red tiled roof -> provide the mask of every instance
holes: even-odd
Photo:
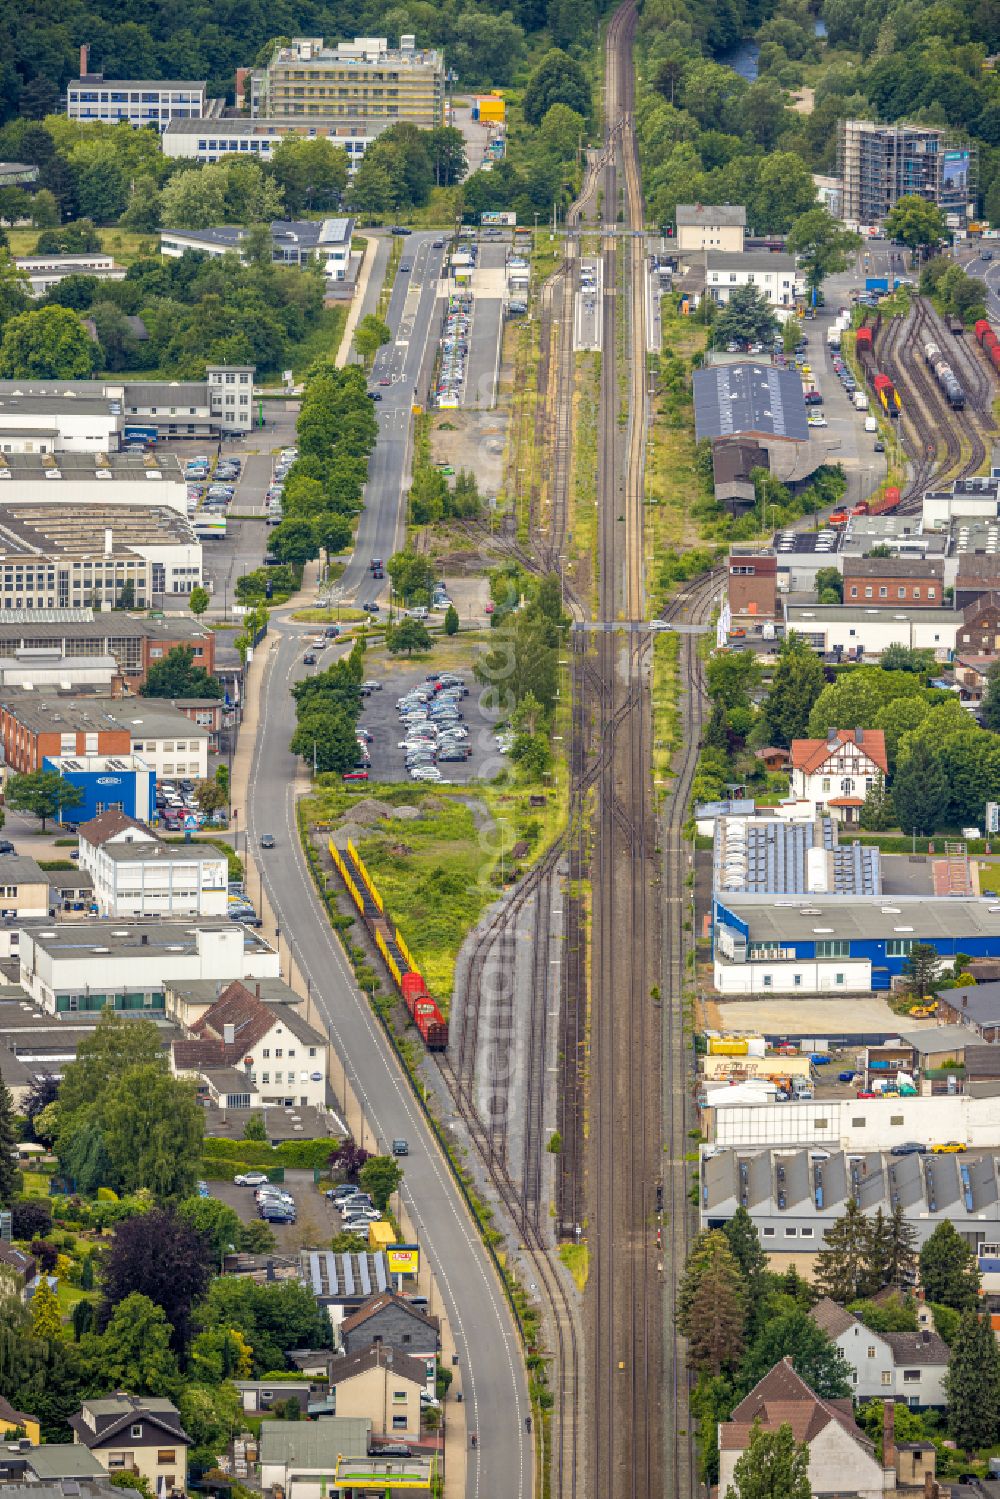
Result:
[[[836,740],[832,742],[827,739],[813,739],[793,740],[791,747],[792,767],[806,774],[816,773],[832,755],[840,749],[841,744],[855,741],[855,730],[836,730]],[[884,731],[867,729],[862,731],[860,749],[884,774],[888,773]]]
[[[151,833],[146,825],[116,809],[110,809],[79,825],[78,836],[95,847],[99,847],[117,834],[130,828],[137,829],[148,837]]]
[[[863,805],[863,799],[851,797],[841,797],[829,801],[827,805],[834,807],[859,807]]]
[[[234,980],[192,1027],[190,1039],[174,1042],[172,1050],[175,1065],[183,1069],[211,1066],[237,1065],[252,1048],[264,1038],[280,1018],[271,1007],[258,998],[238,980]],[[226,1025],[233,1025],[235,1039],[228,1044],[224,1039]]]
[[[825,1400],[815,1394],[795,1370],[787,1357],[772,1368],[734,1410],[730,1422],[721,1424],[719,1445],[725,1450],[743,1451],[747,1446],[754,1423],[758,1421],[766,1430],[775,1431],[783,1424],[789,1425],[797,1442],[810,1442],[834,1420],[873,1458],[874,1447],[854,1421],[849,1401]]]

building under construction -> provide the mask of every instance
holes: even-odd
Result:
[[[949,228],[963,228],[973,216],[976,191],[976,157],[974,147],[940,129],[905,124],[885,125],[859,120],[840,121],[838,163],[843,188],[842,217],[849,226],[873,227],[881,224],[900,198],[914,194],[938,205],[947,217]]]

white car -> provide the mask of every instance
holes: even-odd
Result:
[[[250,1172],[239,1174],[234,1177],[234,1184],[240,1186],[244,1186],[257,1188],[267,1183],[269,1179],[266,1174],[260,1171],[250,1171]]]
[[[820,428],[824,428],[828,426],[828,422],[825,417],[818,415],[808,416],[807,423],[808,427]]]

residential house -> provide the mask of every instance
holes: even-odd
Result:
[[[50,910],[50,886],[49,877],[32,858],[25,856],[6,855],[0,861],[0,917],[46,918]]]
[[[949,1348],[936,1333],[926,1329],[913,1333],[875,1333],[855,1316],[825,1296],[812,1309],[810,1315],[841,1352],[850,1368],[855,1399],[892,1399],[916,1408],[943,1408],[946,1404],[944,1381],[950,1358]]]
[[[766,771],[776,773],[789,770],[791,766],[790,751],[783,747],[767,746],[755,751],[755,758],[763,764]]]
[[[271,1006],[240,982],[232,982],[192,1027],[188,1039],[172,1043],[171,1065],[175,1075],[194,1076],[219,1069],[240,1069],[250,1092],[257,1093],[264,1104],[325,1108],[328,1071],[328,1043],[322,1035],[306,1023],[292,1006]]]
[[[875,783],[878,776],[888,776],[888,767],[884,733],[880,730],[857,730],[830,730],[826,739],[794,740],[791,746],[791,794],[800,802],[808,804],[814,816],[820,812],[826,812],[843,823],[856,824],[867,792]]]
[[[0,1296],[10,1296],[21,1300],[25,1299],[27,1288],[35,1276],[37,1268],[36,1262],[30,1254],[0,1239]]]
[[[944,597],[944,562],[938,559],[919,557],[901,557],[879,558],[844,555],[843,560],[843,603],[859,603],[885,609],[903,606],[940,607]]]
[[[733,1482],[735,1465],[748,1446],[755,1423],[768,1432],[777,1432],[783,1425],[789,1425],[796,1442],[807,1445],[809,1460],[808,1475],[814,1499],[850,1495],[857,1499],[873,1499],[895,1489],[895,1469],[882,1469],[874,1444],[854,1421],[851,1400],[826,1400],[815,1394],[793,1367],[790,1358],[786,1358],[772,1368],[735,1408],[729,1421],[719,1423],[719,1492],[724,1493]]]
[[[752,285],[774,309],[792,311],[797,300],[804,296],[805,284],[793,255],[765,252],[733,252],[709,249],[704,252],[706,272],[706,292],[719,305],[725,306],[735,291]]]
[[[234,1380],[234,1385],[241,1398],[244,1411],[253,1415],[271,1414],[277,1405],[285,1405],[290,1400],[295,1401],[304,1417],[309,1407],[312,1385],[308,1378],[301,1381],[287,1380]]]
[[[937,1019],[946,1023],[953,1023],[966,1028],[986,1043],[1000,1042],[1000,982],[993,981],[936,992],[938,1006]]]
[[[192,1441],[182,1427],[178,1410],[169,1400],[159,1397],[137,1397],[121,1391],[108,1396],[85,1401],[80,1411],[68,1419],[76,1441],[87,1447],[109,1473],[133,1472],[146,1479],[151,1493],[185,1491],[187,1479],[187,1451]]]
[[[260,1484],[264,1493],[280,1491],[299,1499],[326,1499],[333,1490],[338,1460],[346,1456],[366,1457],[370,1448],[372,1424],[368,1418],[330,1416],[314,1422],[269,1419],[262,1422],[260,1442]]]
[[[439,1322],[396,1292],[386,1291],[372,1297],[344,1319],[339,1328],[341,1343],[346,1354],[353,1354],[376,1345],[389,1347],[422,1361],[426,1366],[429,1393],[433,1393],[437,1354],[440,1347]]]
[[[37,1435],[32,1438],[35,1445],[24,1443],[0,1448],[0,1486],[7,1495],[10,1485],[24,1485],[35,1499],[42,1499],[44,1491],[41,1485],[54,1485],[58,1497],[62,1499],[63,1485],[94,1485],[100,1495],[110,1490],[110,1499],[122,1493],[109,1485],[106,1470],[87,1447],[75,1442],[37,1444],[41,1439]],[[68,1488],[67,1495],[75,1492]]]
[[[93,898],[101,915],[117,918],[157,916],[226,916],[228,901],[228,868],[226,856],[204,842],[165,843],[143,823],[117,810],[109,810],[79,826],[80,867],[93,881]]]
[[[675,209],[677,250],[681,253],[715,250],[738,254],[743,252],[746,221],[746,207],[741,205],[677,204]]]
[[[333,1361],[328,1378],[336,1416],[368,1418],[371,1422],[373,1431],[402,1441],[416,1441],[420,1439],[422,1401],[427,1385],[426,1363],[379,1341]]]
[[[0,1439],[7,1439],[17,1434],[26,1438],[35,1445],[39,1444],[41,1440],[39,1419],[35,1416],[15,1409],[6,1398],[0,1395]]]

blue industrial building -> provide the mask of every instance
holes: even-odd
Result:
[[[155,773],[139,756],[74,756],[45,757],[44,770],[57,772],[63,779],[79,787],[83,793],[83,800],[79,805],[62,810],[57,821],[74,825],[90,820],[106,810],[116,809],[143,822],[149,822],[155,808]]]
[[[916,896],[879,896],[861,900],[856,894],[806,894],[781,898],[771,894],[738,894],[716,892],[713,902],[713,950],[715,986],[720,993],[749,995],[767,992],[843,994],[890,990],[893,979],[903,976],[909,955],[915,943],[931,944],[945,961],[962,954],[972,957],[1000,957],[1000,903],[992,899]]]

